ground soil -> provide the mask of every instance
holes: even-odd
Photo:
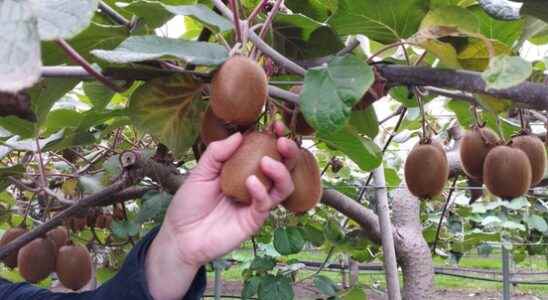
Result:
[[[501,299],[501,295],[495,292],[473,292],[464,290],[453,289],[449,290],[437,290],[434,299],[437,300],[497,300]],[[316,300],[325,299],[313,285],[309,283],[304,283],[294,286],[295,300]],[[223,281],[222,295],[227,295],[239,297],[241,294],[242,284],[238,281]],[[535,296],[520,294],[514,294],[511,300],[548,300],[548,296],[540,298]],[[367,290],[368,300],[384,300],[388,298],[375,291]],[[206,295],[213,295],[213,282],[208,282],[208,290],[206,291]]]

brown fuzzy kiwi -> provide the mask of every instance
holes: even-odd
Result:
[[[490,129],[485,127],[475,127],[464,134],[460,142],[460,147],[459,151],[460,153],[461,165],[464,171],[468,176],[477,180],[481,180],[483,175],[483,167],[485,158],[490,150],[496,146],[500,141],[500,139],[496,133]]]
[[[202,119],[200,136],[202,141],[205,145],[209,145],[210,143],[215,141],[222,140],[230,136],[230,132],[226,126],[225,122],[221,119],[214,115],[214,113],[209,106]]]
[[[120,221],[125,220],[125,214],[123,206],[120,204],[118,203],[113,205],[113,219],[117,221]]]
[[[538,184],[543,179],[547,162],[547,159],[545,146],[541,139],[535,136],[529,135],[521,135],[513,138],[511,142],[511,147],[519,149],[525,152],[529,159],[531,166],[532,173],[531,186]]]
[[[61,248],[57,256],[56,269],[55,269],[61,283],[66,287],[73,290],[79,290],[89,282],[92,274],[92,263],[90,253],[84,246],[78,245],[66,245]]]
[[[504,199],[509,199],[521,196],[530,188],[532,175],[531,165],[525,152],[519,149],[501,145],[494,148],[490,151],[485,159],[483,170],[484,172],[483,177],[484,183],[489,191],[493,194]]]
[[[62,246],[66,245],[67,242],[69,238],[69,236],[67,228],[63,226],[60,226],[56,228],[49,231],[46,235],[49,239],[53,241],[56,247],[56,251],[58,251]]]
[[[102,214],[97,217],[95,227],[101,229],[103,229],[110,228],[112,223],[112,215],[108,214]]]
[[[323,191],[321,181],[320,170],[314,155],[309,151],[305,149],[301,149],[300,153],[297,159],[295,167],[292,171],[291,175],[294,185],[294,192],[281,204],[287,209],[297,214],[303,213],[315,207],[321,198]]]
[[[305,135],[303,136],[312,135],[315,133],[315,129],[308,124],[305,119],[303,113],[299,111],[297,114],[295,121],[295,133],[299,135]],[[294,111],[284,110],[282,114],[283,120],[287,127],[291,129],[291,124]],[[302,91],[302,85],[296,85],[291,88],[290,91],[299,95]]]
[[[28,232],[25,228],[17,227],[15,228],[11,228],[9,229],[5,232],[0,240],[0,247],[2,247],[14,240],[18,237]],[[17,260],[18,252],[20,251],[14,251],[2,259],[2,262],[7,266],[12,269],[16,267],[17,265]]]
[[[255,122],[259,116],[266,102],[267,96],[267,77],[262,67],[252,60],[243,56],[237,55],[226,61],[216,73],[213,78],[211,86],[210,105],[215,115],[227,122],[239,125],[247,125]]]
[[[449,168],[447,158],[442,146],[436,142],[432,142],[429,144],[417,144],[409,154],[406,160],[404,168],[405,179],[408,189],[412,194],[420,199],[429,199],[441,194],[442,191],[447,181],[449,173]]]
[[[281,157],[277,148],[277,140],[272,134],[257,132],[251,132],[243,136],[242,143],[230,159],[224,163],[221,173],[221,189],[224,194],[233,198],[237,201],[247,204],[251,202],[250,196],[245,183],[249,176],[254,175],[270,190],[272,183],[262,172],[260,166],[260,161],[264,156],[268,156],[273,159],[280,161]]]
[[[44,238],[38,238],[21,248],[18,255],[18,264],[19,272],[25,280],[31,283],[36,283],[48,277],[49,274],[55,270],[56,248],[54,242],[47,238],[43,237]]]

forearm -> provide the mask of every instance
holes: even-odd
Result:
[[[147,254],[145,266],[147,282],[150,293],[155,300],[180,300],[186,295],[194,280],[200,267],[192,265],[180,260],[176,248],[173,244],[172,239],[167,233],[161,230],[152,243]]]

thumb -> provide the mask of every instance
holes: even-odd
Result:
[[[223,162],[230,158],[242,142],[242,135],[238,132],[223,140],[214,142],[209,145],[196,166],[193,171],[193,176],[199,176],[203,179],[213,179],[219,175]]]

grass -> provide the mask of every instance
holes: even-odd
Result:
[[[481,281],[442,275],[436,275],[434,279],[434,284],[437,289],[456,289],[467,292],[494,292],[502,290],[502,283]],[[433,263],[437,266],[483,269],[497,271],[501,271],[502,263],[499,254],[495,253],[488,257],[480,257],[472,255],[465,255],[461,260],[457,266],[451,265],[444,259],[440,257],[435,257]],[[531,257],[516,265],[516,268],[525,271],[546,271],[548,268],[547,263],[544,257]],[[359,275],[359,282],[367,286],[377,286],[383,288],[386,286],[384,278],[384,274],[377,272],[364,272]],[[513,288],[513,292],[531,294],[537,296],[548,296],[548,286],[544,285],[519,285]],[[311,261],[322,262],[325,257],[325,253],[318,251],[306,251],[289,257],[291,259],[296,259],[306,261]],[[225,281],[242,281],[242,267],[238,264],[224,271],[222,276]],[[320,274],[326,276],[340,284],[341,278],[340,272],[324,271]],[[237,257],[241,259],[242,257],[251,258],[253,253],[248,249],[241,249],[234,252]],[[299,272],[298,279],[310,276],[314,271],[304,270]],[[211,279],[214,273],[210,273]]]

